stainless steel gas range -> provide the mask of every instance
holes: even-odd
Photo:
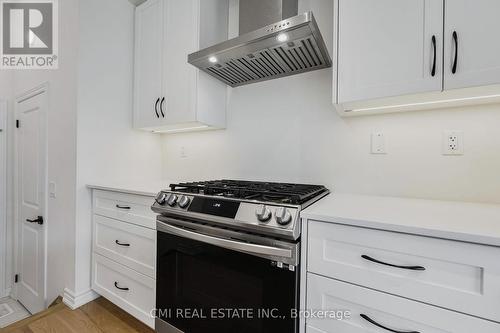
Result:
[[[299,212],[330,193],[324,186],[310,185],[221,180],[217,181],[171,184],[170,189],[159,193],[152,208],[157,214],[157,306],[156,331],[163,333],[207,333],[244,332],[261,333],[298,333],[298,319],[296,315],[299,301],[300,229]]]

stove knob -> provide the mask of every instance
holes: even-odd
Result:
[[[190,198],[186,196],[181,196],[180,200],[179,200],[178,204],[181,208],[185,208],[189,205],[190,201]]]
[[[155,200],[156,200],[156,202],[160,205],[164,205],[167,199],[167,194],[162,192],[160,192],[157,196]]]
[[[268,222],[272,215],[270,210],[264,205],[260,205],[256,210],[255,214],[260,222]]]
[[[172,207],[174,207],[176,205],[178,197],[176,196],[178,195],[172,194],[171,194],[167,201],[167,204]]]
[[[275,217],[278,224],[282,225],[286,225],[290,223],[292,218],[292,216],[290,212],[285,207],[281,207],[276,210]]]

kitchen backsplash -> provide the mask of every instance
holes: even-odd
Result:
[[[185,180],[228,177],[282,181],[305,182],[324,184],[337,191],[343,192],[467,201],[500,202],[500,153],[500,137],[497,132],[500,121],[500,105],[491,105],[443,110],[402,113],[343,119],[335,112],[331,103],[331,71],[325,70],[230,90],[227,129],[220,131],[178,134],[163,137],[163,162],[165,179],[175,175]],[[442,135],[444,130],[463,130],[465,152],[464,156],[442,156]],[[370,154],[371,132],[384,132],[387,154],[377,155]]]

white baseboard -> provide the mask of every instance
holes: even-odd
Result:
[[[94,300],[99,297],[100,297],[100,295],[90,289],[84,292],[77,294],[67,288],[64,289],[63,299],[63,303],[73,310],[74,310],[80,307],[85,304]]]

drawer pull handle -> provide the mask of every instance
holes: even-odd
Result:
[[[132,208],[129,206],[121,206],[123,205],[116,204],[116,208],[120,209],[129,210]]]
[[[123,288],[118,286],[118,282],[114,282],[114,286],[118,289],[124,291],[129,291],[129,288]]]
[[[404,266],[396,265],[388,263],[383,262],[366,255],[362,255],[361,257],[366,260],[379,264],[392,267],[403,269],[419,271],[425,271],[426,269],[425,267],[419,266]]]
[[[375,321],[368,316],[364,314],[360,314],[360,315],[363,319],[376,326],[390,332],[397,333],[421,333],[417,331],[400,331],[391,329],[380,324]]]
[[[115,240],[115,243],[120,246],[129,247],[130,247],[130,244],[126,243],[122,243],[118,241],[120,240]]]

